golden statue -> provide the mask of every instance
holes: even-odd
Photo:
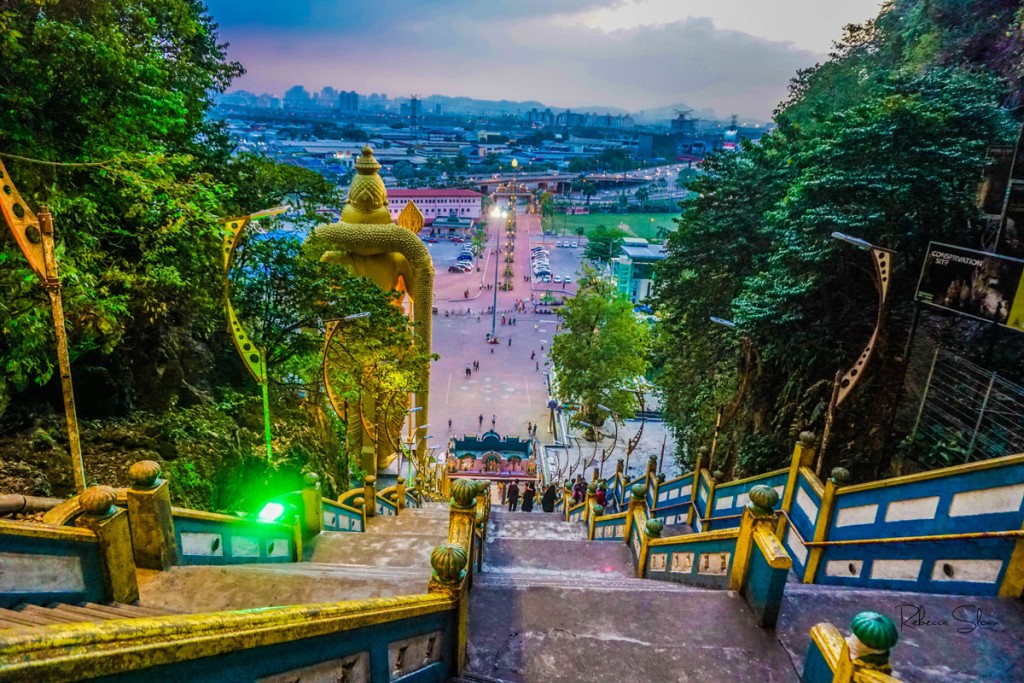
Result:
[[[430,254],[409,223],[409,212],[403,222],[409,227],[401,227],[391,221],[385,186],[378,173],[381,167],[369,146],[365,146],[355,165],[356,172],[339,222],[317,228],[306,243],[307,253],[324,261],[347,266],[357,275],[368,278],[384,291],[398,291],[401,295],[397,301],[416,324],[414,343],[422,345],[430,354],[434,271]],[[396,457],[400,442],[404,411],[391,418],[377,415],[377,406],[382,397],[381,392],[363,391],[358,406],[350,407],[346,419],[349,450],[359,454],[361,467],[370,475],[384,468]],[[415,394],[417,436],[425,435],[420,428],[428,423],[429,363],[422,368],[421,391]],[[422,440],[417,445],[417,462],[425,461],[426,445]]]

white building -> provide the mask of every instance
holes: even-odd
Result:
[[[474,222],[480,218],[482,211],[482,202],[483,194],[475,191],[463,189],[414,189],[388,188],[388,206],[392,219],[397,219],[399,214],[409,201],[413,202],[424,216],[425,222],[428,226],[437,218],[454,215],[461,219],[469,219]]]

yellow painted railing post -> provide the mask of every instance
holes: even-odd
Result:
[[[458,544],[448,543],[437,546],[430,554],[430,563],[433,570],[428,587],[428,593],[439,593],[456,600],[455,654],[454,671],[449,673],[457,675],[464,670],[466,662],[466,646],[468,638],[468,602],[467,595],[470,558],[465,549]]]
[[[748,495],[750,501],[744,509],[742,514],[729,581],[729,590],[740,591],[745,583],[749,569],[752,550],[754,545],[754,534],[755,528],[761,525],[774,526],[774,507],[779,499],[778,493],[772,488],[764,485],[758,485],[751,488]]]
[[[405,477],[398,476],[396,484],[396,506],[399,512],[406,508],[405,493]]]
[[[645,503],[644,493],[646,489],[642,483],[637,483],[632,486],[630,499],[625,520],[624,533],[624,541],[628,546],[630,543],[631,531],[634,524],[636,515],[643,512]]]
[[[834,511],[837,488],[849,480],[849,472],[842,468],[833,468],[831,477],[826,481],[812,541],[816,542],[825,541],[829,533],[833,509]],[[803,578],[803,583],[814,583],[818,567],[820,563],[824,548],[817,546],[810,548]]]
[[[569,521],[569,511],[573,504],[572,491],[570,482],[566,482],[565,486],[563,489],[563,517],[564,521]]]
[[[664,525],[663,520],[652,518],[646,520],[644,527],[640,530],[641,546],[638,554],[637,573],[637,578],[644,578],[646,573],[647,564],[647,560],[649,553],[649,541],[652,539],[660,538]]]
[[[691,488],[690,497],[691,504],[687,512],[687,525],[693,527],[696,504],[699,489],[700,475],[703,465],[708,455],[708,449],[705,445],[698,449],[698,455],[696,460]]]
[[[302,517],[302,527],[303,533],[309,536],[319,535],[323,529],[323,510],[322,495],[320,487],[319,476],[314,472],[307,472],[304,476],[304,487],[302,491],[303,512]]]
[[[600,476],[600,470],[598,467],[594,467],[592,473],[592,480],[593,482],[597,482],[599,480]]]
[[[1004,577],[999,589],[999,597],[1008,598],[1019,598],[1024,597],[1024,536],[1016,540]]]
[[[594,540],[595,534],[595,529],[597,518],[604,514],[604,506],[595,503],[591,506],[592,512],[588,521],[588,540]]]
[[[717,484],[724,479],[724,473],[717,469],[714,473],[710,473],[708,496],[706,504],[706,518],[714,517],[715,495]],[[713,523],[710,521],[702,521],[701,532],[710,531]]]
[[[584,512],[584,521],[589,523],[591,516],[591,509],[595,502],[596,488],[596,484],[593,482],[587,485],[586,492]]]
[[[366,475],[364,482],[364,513],[366,517],[372,517],[376,515],[376,494],[375,485],[376,477],[373,475]]]
[[[161,469],[157,461],[145,460],[134,463],[129,469],[128,475],[132,485],[126,494],[131,541],[135,565],[144,569],[166,570],[178,563],[178,559],[168,482],[160,478]]]
[[[801,467],[812,467],[815,453],[814,448],[816,437],[812,432],[806,431],[799,434],[799,439],[794,447],[786,485],[784,490],[781,508],[787,515],[791,513],[796,494],[799,471]],[[778,520],[776,528],[776,535],[782,540],[786,529],[787,520],[785,515],[781,515]]]
[[[76,526],[90,530],[97,535],[101,554],[103,574],[106,592],[112,601],[128,603],[138,600],[139,596],[129,523],[128,513],[115,507],[117,494],[113,488],[106,486],[95,486],[87,489],[79,496],[79,504],[84,514],[75,521]]]

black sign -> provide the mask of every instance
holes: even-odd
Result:
[[[916,300],[963,315],[989,321],[1024,331],[1024,261],[955,246],[931,243],[924,264],[916,296]]]

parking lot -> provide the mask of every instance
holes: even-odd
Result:
[[[579,269],[583,253],[583,243],[576,248],[556,247],[557,242],[567,243],[578,242],[578,239],[565,238],[550,236],[543,236],[531,233],[530,247],[542,246],[550,252],[548,256],[552,278],[557,277],[562,278],[571,277],[572,283],[567,285],[563,283],[544,283],[537,281],[533,282],[533,290],[538,291],[549,289],[553,291],[560,290],[575,293],[579,274]]]

